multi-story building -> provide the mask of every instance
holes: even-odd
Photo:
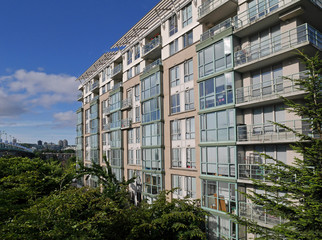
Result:
[[[77,157],[89,165],[93,162],[103,164],[102,160],[105,155],[118,179],[139,176],[131,186],[133,201],[139,201],[144,198],[151,202],[161,190],[178,187],[171,197],[178,198],[187,196],[201,199],[201,206],[212,214],[207,218],[210,239],[248,239],[245,227],[236,225],[226,213],[232,213],[251,218],[266,226],[283,221],[267,214],[239,193],[253,189],[251,178],[266,180],[258,164],[269,162],[257,153],[265,153],[290,164],[297,154],[288,145],[297,140],[295,135],[270,123],[275,120],[299,131],[308,131],[302,119],[287,111],[279,96],[289,97],[301,101],[303,93],[292,80],[304,76],[304,66],[298,59],[294,49],[299,48],[309,55],[322,50],[321,21],[321,0],[176,0],[172,1],[162,0],[110,48],[118,50],[105,53],[77,79],[81,81],[79,100],[83,106],[78,110],[77,141]],[[86,184],[97,186],[96,179],[92,178]],[[281,77],[288,76],[290,81]]]

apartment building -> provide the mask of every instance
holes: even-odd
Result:
[[[316,0],[162,0],[114,44],[111,51],[104,54],[78,78],[80,82],[78,99],[82,104],[77,113],[77,158],[89,166],[93,162],[103,164],[103,156],[107,157],[114,173],[119,179],[137,176],[136,182],[131,185],[132,199],[136,202],[147,199],[150,203],[161,190],[178,187],[171,197],[176,198],[188,197],[201,199],[201,207],[210,212],[208,223],[209,239],[247,239],[251,237],[243,226],[237,225],[228,217],[227,212],[251,218],[266,226],[270,226],[283,221],[265,213],[260,207],[253,204],[240,193],[254,190],[250,178],[266,180],[258,164],[268,162],[257,153],[265,153],[291,164],[296,154],[288,145],[297,140],[295,135],[269,123],[273,121],[283,123],[292,128],[304,132],[309,130],[302,119],[289,112],[280,99],[280,95],[301,101],[304,93],[294,85],[293,79],[304,77],[304,66],[298,59],[294,49],[299,48],[309,55],[322,50],[321,0]],[[91,177],[84,184],[97,187],[97,179]],[[281,77],[288,76],[290,81]]]

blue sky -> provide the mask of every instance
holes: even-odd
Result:
[[[157,4],[160,0],[126,0],[120,1],[102,0],[0,0],[0,97],[0,131],[17,138],[21,142],[35,143],[39,140],[56,143],[61,139],[67,139],[70,144],[74,144],[75,134],[76,110],[80,107],[80,103],[76,101],[78,82],[74,81],[80,75],[105,52],[109,51],[111,46],[153,7]]]

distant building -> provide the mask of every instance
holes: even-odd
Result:
[[[68,142],[65,138],[63,141],[63,148],[66,148],[68,146]]]
[[[13,144],[17,144],[17,139],[13,138],[12,142]]]
[[[63,142],[64,141],[60,140],[59,139],[58,144],[60,147],[63,147]]]
[[[42,146],[42,141],[40,140],[38,140],[37,143],[38,146]]]

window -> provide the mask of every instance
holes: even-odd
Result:
[[[235,168],[236,170],[235,161],[235,153],[236,147],[232,146],[224,146],[220,147],[201,147],[201,170],[202,174],[209,175],[214,175],[226,177],[235,177]]]
[[[178,39],[176,39],[169,44],[170,48],[170,56],[174,54],[178,51]]]
[[[235,112],[232,108],[228,110],[220,111],[200,115],[201,138],[201,142],[207,142],[228,141],[234,141],[235,139]]]
[[[253,97],[257,97],[265,95],[269,95],[273,93],[283,91],[283,80],[282,76],[283,76],[282,64],[278,64],[271,67],[266,68],[251,72],[252,90],[252,95]]]
[[[134,66],[134,74],[135,76],[139,74],[140,74],[140,64],[138,64]]]
[[[141,164],[141,149],[136,149],[136,164],[139,165]]]
[[[186,168],[191,168],[195,169],[196,167],[195,148],[187,148],[186,151]]]
[[[132,68],[131,68],[127,70],[127,78],[128,80],[132,78]]]
[[[142,149],[143,161],[143,169],[150,170],[161,170],[161,148],[153,148],[151,149]]]
[[[108,82],[107,85],[107,90],[110,90],[111,88],[111,82]]]
[[[160,145],[161,143],[161,123],[159,122],[157,123],[156,123],[145,125],[142,126],[142,145],[145,146],[153,146]]]
[[[184,27],[188,25],[192,22],[192,7],[191,3],[189,4],[182,9],[182,26]]]
[[[140,99],[140,88],[139,84],[137,85],[135,85],[134,89],[135,87],[135,101],[139,101]]]
[[[222,70],[232,67],[232,58],[231,54],[232,50],[231,41],[231,37],[227,37],[206,48],[200,51],[199,51],[198,55],[199,59],[199,77],[201,78]]]
[[[139,143],[140,143],[140,127],[136,127],[138,128],[135,128],[135,133],[136,141],[134,142]]]
[[[142,122],[145,123],[153,121],[160,120],[160,111],[161,113],[160,104],[160,97],[159,97],[148,100],[142,103]]]
[[[122,150],[118,149],[112,149],[110,153],[112,154],[110,154],[111,158],[110,161],[111,166],[120,167],[122,167]]]
[[[107,69],[106,73],[107,71],[107,77],[110,78],[111,74],[111,67],[107,67],[106,71]]]
[[[135,120],[136,122],[140,122],[140,114],[141,116],[140,111],[140,106],[136,106],[138,107],[135,107]]]
[[[183,176],[177,175],[172,175],[172,188],[179,188],[174,191],[173,196],[175,198],[182,198],[186,197],[195,198],[196,196],[196,178],[194,177]]]
[[[127,53],[127,64],[133,63],[132,62],[132,50],[128,50]]]
[[[110,132],[108,136],[109,136],[109,142],[111,147],[116,148],[120,148],[121,146],[121,133],[122,133],[119,129],[118,131],[114,131]]]
[[[188,89],[190,90],[186,90],[185,93],[185,110],[187,110],[185,111],[190,110],[194,109],[194,89]]]
[[[170,85],[171,87],[178,86],[180,83],[180,71],[179,66],[176,66],[170,69]]]
[[[144,78],[141,82],[141,101],[143,101],[146,99],[156,96],[160,94],[160,72],[158,72],[154,74],[149,76],[150,77]]]
[[[181,159],[181,149],[179,148],[172,148],[171,160],[172,166],[173,167],[180,167],[182,166]]]
[[[177,17],[175,13],[171,18],[170,16],[169,23],[169,36],[171,36],[177,32],[178,30],[177,21]]]
[[[196,198],[196,178],[194,177],[190,177],[186,176],[185,178],[184,176],[184,185],[185,195],[191,198]]]
[[[205,207],[215,210],[220,211],[232,213],[235,213],[236,209],[236,184],[234,183],[223,182],[208,180],[202,180],[202,206]]]
[[[121,113],[122,112],[118,111],[113,113],[110,115],[110,129],[116,128],[120,128],[121,126]]]
[[[176,175],[172,175],[172,188],[177,188],[173,193],[174,197],[177,198],[180,196],[182,196],[183,191],[182,191],[183,189],[182,184],[182,180],[183,176]]]
[[[175,120],[170,122],[171,126],[171,140],[181,140],[181,120]]]
[[[249,21],[251,22],[257,19],[262,17],[268,13],[277,9],[278,7],[279,1],[277,0],[252,0],[248,2],[248,7]]]
[[[133,129],[129,129],[128,132],[128,144],[132,144],[134,139],[133,132],[135,131]]]
[[[184,82],[187,82],[193,80],[193,60],[191,59],[189,60],[187,60],[184,64]]]
[[[132,164],[133,166],[134,162],[134,159],[133,150],[128,150],[128,164]]]
[[[138,42],[134,47],[134,58],[135,60],[139,58],[140,56],[140,46]]]
[[[161,191],[162,187],[161,178],[161,174],[144,173],[144,192],[150,194],[157,194]]]
[[[106,70],[105,68],[102,72],[102,82],[105,82],[106,80]]]
[[[193,45],[193,32],[192,30],[188,32],[183,35],[183,48],[185,48],[191,45],[192,43]]]
[[[229,219],[210,214],[208,217],[207,225],[207,229],[209,229],[209,238],[212,239],[236,239],[237,233],[236,228],[237,230],[236,224],[234,221]],[[240,225],[238,226],[239,228],[238,239],[246,239],[246,232],[245,226]]]
[[[207,80],[202,82],[200,82],[199,87],[200,105],[200,109],[205,109],[223,105],[233,103],[233,99],[232,78],[232,73],[230,72]]]
[[[186,139],[195,139],[195,118],[193,117],[191,118],[187,118],[186,121]]]
[[[119,93],[116,93],[110,96],[109,101],[110,111],[112,111],[117,110],[121,108],[121,92],[117,92]]]
[[[171,114],[177,113],[180,112],[180,94],[174,94],[176,95],[172,95],[171,98]]]

